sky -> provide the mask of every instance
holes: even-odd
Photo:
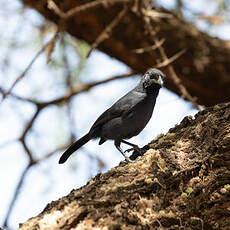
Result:
[[[47,203],[66,195],[72,190],[84,185],[89,179],[98,173],[98,164],[90,162],[89,154],[98,156],[106,162],[105,172],[110,168],[118,165],[120,161],[124,160],[121,154],[115,149],[113,142],[108,141],[99,147],[98,140],[91,141],[75,154],[63,166],[57,163],[62,152],[55,155],[32,168],[26,177],[10,219],[10,227],[14,229],[18,227],[18,223],[22,223],[31,217],[36,215],[43,210]],[[17,182],[28,161],[19,142],[13,141],[21,134],[25,122],[29,120],[36,109],[30,104],[26,104],[9,97],[0,106],[0,179],[1,183],[0,200],[0,227],[12,197]],[[0,87],[9,88],[15,78],[22,72],[39,49],[39,42],[32,44],[27,44],[31,35],[39,37],[35,28],[42,24],[43,18],[33,10],[28,10],[21,16],[17,14],[11,14],[22,5],[18,0],[9,0],[10,4],[6,5],[3,0],[0,1],[0,30],[5,32],[0,36],[0,46],[1,50],[0,59],[0,65],[6,56],[10,55],[10,68],[0,70]],[[88,92],[76,96],[72,101],[72,115],[74,123],[73,129],[78,137],[85,134],[99,115],[117,100],[136,85],[139,78],[135,77],[115,81],[96,87]],[[163,87],[159,94],[152,118],[141,134],[129,140],[143,147],[161,133],[167,133],[168,129],[175,126],[187,115],[194,115],[197,111],[189,104]],[[67,109],[55,106],[43,111],[37,120],[36,124],[27,141],[36,157],[44,155],[53,149],[57,143],[63,144],[68,140],[70,124],[66,117]],[[46,65],[45,55],[41,55],[27,75],[15,88],[14,93],[26,97],[34,96],[46,100],[52,99],[65,92],[65,88],[60,87],[65,70],[59,70],[58,72]],[[88,60],[84,69],[81,74],[81,82],[88,82],[95,80],[101,80],[116,75],[129,72],[129,67],[95,50]],[[230,39],[230,29],[229,24],[225,24],[219,29],[211,30],[212,35],[225,39]],[[187,2],[191,8],[198,11],[204,9],[206,3],[196,0]],[[15,41],[26,45],[21,48],[17,46],[11,54],[8,45]],[[71,51],[71,66],[77,65],[78,57]],[[162,1],[156,1],[168,8],[172,7],[172,1]],[[208,28],[203,22],[197,21],[197,26],[204,31]],[[209,14],[216,8],[209,2],[209,8],[205,8]],[[57,45],[54,54],[60,50]],[[192,17],[188,13],[188,19]],[[60,84],[53,84],[60,81]],[[23,27],[19,26],[23,23]]]

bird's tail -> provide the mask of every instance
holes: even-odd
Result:
[[[63,164],[70,156],[73,153],[78,149],[85,144],[90,140],[92,139],[92,137],[89,133],[87,134],[74,143],[64,152],[59,160],[59,164]]]

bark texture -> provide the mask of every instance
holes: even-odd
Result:
[[[164,47],[169,57],[174,55],[183,49],[186,49],[185,54],[175,61],[174,66],[176,71],[182,82],[189,92],[198,99],[198,103],[209,106],[228,101],[230,96],[230,48],[229,43],[209,36],[197,30],[194,26],[179,19],[176,15],[157,8],[158,11],[171,14],[172,18],[162,18],[164,19],[154,18],[151,22],[152,26],[157,32],[157,37],[165,39]],[[108,38],[99,45],[98,49],[112,57],[117,59],[124,63],[137,72],[144,73],[147,68],[155,66],[160,61],[160,56],[157,50],[140,54],[135,53],[134,49],[150,46],[154,44],[153,39],[147,30],[143,17],[139,11],[144,9],[148,10],[149,4],[144,5],[147,1],[138,1],[144,4],[139,6],[137,1],[131,1],[128,11],[122,19],[119,24],[115,26]],[[108,24],[117,16],[123,7],[122,3],[111,4],[107,1],[108,4],[102,4],[97,6],[80,12],[61,23],[63,29],[78,39],[82,39],[91,44],[95,41]],[[24,4],[34,8],[42,14],[46,18],[58,24],[60,23],[60,17],[53,11],[47,8],[47,1],[21,0]],[[66,0],[64,1],[55,1],[59,7],[65,12],[77,6],[94,1],[84,0]],[[166,83],[166,87],[179,95],[181,94],[173,81],[169,77]],[[167,74],[167,69],[163,69]]]
[[[85,229],[89,230],[104,229],[114,230],[167,229],[184,229],[188,230],[203,229],[210,230],[215,229],[230,230],[230,102],[214,106],[198,113],[195,118],[185,117],[181,123],[170,130],[166,135],[162,135],[148,145],[148,151],[134,163],[123,163],[104,174],[100,174],[89,181],[87,185],[77,190],[73,190],[69,195],[49,204],[41,214],[29,220],[20,226],[21,230],[47,229]]]

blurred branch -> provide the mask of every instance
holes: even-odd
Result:
[[[175,10],[179,18],[180,17],[182,20],[183,16],[183,11],[182,10],[184,6],[184,4],[183,0],[176,0],[176,9]]]
[[[198,109],[196,110],[200,110],[200,109],[197,103],[195,98],[193,98],[182,83],[180,79],[177,75],[172,65],[169,63],[168,68],[170,74],[169,77],[171,77],[174,82],[180,90],[182,95],[180,96],[183,98],[185,98],[193,104],[194,108]],[[164,49],[161,45],[159,48],[159,50],[163,60],[163,62],[168,62],[170,63],[170,61],[168,58]],[[159,41],[155,36],[154,40],[157,42]]]
[[[97,38],[92,45],[90,50],[88,54],[87,53],[87,57],[89,57],[93,49],[97,48],[99,44],[103,42],[106,39],[108,39],[113,29],[121,20],[125,15],[126,14],[128,9],[127,4],[120,13],[119,11],[119,14],[113,19],[111,23],[106,26],[106,27]]]
[[[48,8],[52,10],[59,16],[64,19],[67,19],[82,11],[84,11],[91,8],[95,7],[99,5],[112,5],[116,3],[124,2],[128,2],[131,0],[98,0],[91,2],[89,2],[80,6],[78,6],[66,12],[63,12],[56,4],[53,0],[48,0]]]
[[[158,42],[160,43],[155,43],[154,45],[141,48],[139,48],[132,51],[139,54],[146,52],[149,52],[154,50],[158,48],[159,46],[163,45],[163,44],[165,41],[165,39],[162,39]]]
[[[21,135],[18,139],[22,144],[29,159],[29,164],[22,174],[9,207],[6,217],[4,221],[4,225],[6,228],[10,214],[18,196],[18,193],[21,188],[24,179],[30,167],[50,157],[55,153],[66,148],[71,144],[69,142],[65,145],[59,147],[53,151],[47,154],[41,158],[37,160],[33,158],[33,155],[31,151],[27,146],[25,138],[31,128],[32,128],[35,121],[41,111],[45,108],[50,105],[56,104],[67,101],[69,103],[71,98],[76,95],[82,92],[88,91],[90,89],[95,86],[105,83],[118,79],[126,78],[134,75],[138,73],[131,72],[131,73],[113,76],[104,80],[92,82],[91,83],[78,85],[75,88],[69,87],[70,91],[66,93],[66,95],[57,99],[46,102],[39,102],[35,100],[21,97],[10,92],[10,96],[17,98],[16,99],[31,103],[32,103],[37,106],[36,111],[30,120],[25,127],[24,130]],[[99,162],[99,167],[103,167],[104,164],[102,160],[97,157],[93,157]],[[90,157],[92,157],[92,155],[86,154]]]
[[[2,97],[2,99],[0,103],[2,103],[5,98],[10,94],[15,86],[19,81],[23,79],[26,74],[30,69],[33,64],[37,59],[45,50],[46,49],[50,46],[53,46],[50,44],[53,44],[56,39],[58,31],[58,29],[54,34],[53,38],[42,47],[34,57],[26,68],[15,80],[11,86],[8,91],[5,92],[5,91],[1,89]]]
[[[31,67],[35,61],[45,49],[46,48],[48,44],[46,44],[46,45],[42,47],[43,48],[39,50],[39,51],[34,57],[26,68],[15,80],[12,85],[9,89],[9,90],[5,92],[3,90],[3,95],[1,103],[8,95],[9,95],[17,83],[21,80],[22,80],[22,79]]]
[[[164,44],[164,48],[170,56],[179,50],[188,49],[182,58],[178,58],[173,64],[178,76],[182,81],[187,90],[193,95],[197,97],[197,103],[209,106],[228,101],[229,89],[229,77],[230,55],[228,42],[210,36],[206,33],[200,31],[191,23],[186,22],[171,11],[153,7],[157,6],[151,1],[141,1],[137,0],[133,1],[129,1],[137,5],[136,9],[131,3],[124,20],[115,27],[112,35],[105,41],[99,44],[97,49],[118,60],[124,63],[132,69],[138,71],[138,73],[143,73],[149,68],[155,66],[160,55],[156,52],[133,53],[134,48],[148,47],[152,45],[153,41],[144,28],[143,17],[140,13],[143,9],[150,14],[152,9],[164,14],[172,14],[174,17],[162,17],[144,16],[151,18],[151,25],[158,34],[158,38],[166,38]],[[105,25],[118,15],[122,8],[124,2],[121,1],[108,8],[103,4],[99,4],[74,16],[72,20],[65,20],[63,29],[76,38],[83,40],[89,44],[92,44],[103,30]],[[39,1],[21,0],[24,4],[33,8],[42,14],[46,18],[59,25],[61,19],[54,11],[47,8],[47,1]],[[59,7],[66,11],[76,9],[85,5],[85,1],[59,1],[55,0]],[[170,78],[166,83],[166,87],[177,94],[181,96],[181,91]],[[94,4],[100,1],[90,0],[86,4]],[[168,75],[169,73],[168,68],[162,68]],[[113,1],[108,0],[108,4]]]
[[[29,163],[27,167],[24,170],[19,180],[19,182],[14,192],[14,194],[12,198],[4,221],[3,222],[3,227],[7,227],[7,223],[10,215],[12,211],[14,205],[16,201],[23,183],[25,177],[27,173],[31,166],[37,163],[36,159],[35,161],[34,159],[31,151],[28,147],[25,141],[25,138],[27,134],[31,128],[41,109],[39,108],[37,108],[37,110],[31,119],[27,124],[21,136],[18,140],[21,142],[29,159]]]
[[[59,30],[57,26],[55,29],[55,31],[53,37],[48,43],[45,49],[47,50],[47,63],[51,62],[50,61],[51,55],[54,49],[55,44],[58,37],[58,34]]]
[[[169,13],[166,13],[160,12],[156,10],[144,10],[143,8],[143,14],[146,16],[150,17],[154,19],[159,18],[173,18],[173,15]]]
[[[53,0],[48,0],[48,8],[52,10],[64,20],[69,18],[82,11],[95,7],[99,5],[108,5],[108,4],[112,5],[118,2],[129,2],[132,0],[98,0],[81,5],[69,10],[66,13],[61,10]],[[107,40],[113,29],[120,21],[127,12],[128,8],[126,4],[122,11],[118,13],[118,15],[113,19],[111,23],[106,26],[106,27],[100,34],[96,39],[92,45],[90,50],[87,55],[87,57],[89,57],[93,49],[97,48],[99,44],[103,42],[106,38]]]
[[[104,79],[106,80],[97,81],[86,84],[76,85],[78,86],[74,87],[73,91],[70,91],[66,93],[66,95],[57,99],[46,102],[44,102],[38,103],[39,106],[44,107],[51,104],[57,104],[70,99],[71,97],[76,95],[82,92],[88,91],[89,90],[95,86],[103,84],[114,80],[130,77],[137,73],[132,72],[131,73],[119,75],[114,76],[110,78]]]
[[[41,109],[42,108],[37,108],[37,109],[30,121],[28,122],[20,138],[18,139],[21,141],[25,140],[25,137],[29,130],[29,128],[30,130],[32,126],[39,113]]]
[[[161,44],[158,48],[160,55],[163,61],[164,62],[160,63],[158,67],[164,67],[166,64],[169,72],[169,76],[177,86],[182,94],[181,97],[189,100],[197,110],[201,110],[196,102],[195,98],[193,98],[187,90],[182,83],[180,79],[177,75],[172,65],[170,64],[174,61],[179,57],[186,51],[184,50],[181,51],[171,58],[168,58],[168,57],[162,45]],[[155,44],[159,44],[160,42],[156,35],[157,34],[155,30],[152,26],[150,22],[150,21],[152,18],[148,16],[146,16],[146,12],[144,15],[143,13],[143,19],[146,25],[147,30],[148,32],[151,36],[152,37]]]
[[[19,195],[22,185],[27,173],[31,166],[31,164],[28,164],[26,168],[24,170],[21,175],[18,183],[16,187],[12,198],[9,206],[4,220],[3,221],[3,228],[7,228],[8,224],[8,222],[11,212],[16,201]]]
[[[180,51],[173,56],[164,60],[164,61],[156,65],[156,68],[160,68],[165,67],[169,65],[179,58],[180,57],[186,52],[186,49],[184,49]],[[160,48],[161,44],[160,46],[157,47]]]
[[[68,55],[65,51],[63,54],[63,59],[66,73],[66,76],[65,83],[69,90],[73,90],[72,78],[71,73],[71,69],[68,60],[67,55]],[[72,112],[71,105],[70,101],[68,101],[67,106],[67,112],[69,124],[70,130],[70,141],[71,143],[74,139],[73,125],[72,125],[74,122],[72,115]],[[64,49],[66,52],[66,42],[63,38],[61,41],[63,44]],[[78,68],[78,74],[77,78],[78,78],[81,70],[79,67],[80,64],[78,64],[77,70]],[[82,59],[86,59],[87,58],[82,58],[82,55],[78,55],[80,56],[80,61],[78,62],[81,63]]]
[[[130,73],[113,76],[109,78],[99,81],[92,82],[84,84],[79,84],[74,87],[73,86],[73,90],[68,91],[65,95],[56,99],[45,102],[39,102],[39,101],[28,98],[24,98],[15,94],[11,93],[11,96],[23,101],[33,103],[39,107],[41,109],[45,108],[45,107],[50,105],[55,104],[61,103],[68,100],[72,97],[78,94],[89,90],[95,86],[103,84],[114,80],[121,79],[133,76],[134,75],[139,73],[136,72],[132,72]]]

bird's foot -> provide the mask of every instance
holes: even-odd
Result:
[[[126,153],[127,152],[128,153],[135,150],[134,148],[130,148],[124,151]]]
[[[131,163],[136,162],[136,160],[132,160],[127,156],[125,154],[125,159],[126,161]]]
[[[124,151],[124,155],[127,151],[128,153],[132,151],[132,152],[136,152],[135,151],[139,153],[141,153],[141,149],[136,145],[134,146],[133,147],[128,149]],[[136,162],[136,160],[132,160],[131,158],[126,156],[125,158],[127,162]]]
[[[132,160],[138,160],[136,159],[140,156],[143,156],[145,152],[150,148],[147,146],[147,149],[145,145],[143,148],[139,148],[138,145],[135,149],[135,147],[130,149],[128,149],[124,152],[128,152],[133,151],[131,155],[128,157]]]
[[[142,152],[141,151],[141,150],[137,145],[133,147],[126,150],[125,149],[125,153],[128,152],[128,153],[132,151]]]
[[[137,145],[135,145],[130,143],[123,140],[121,141],[124,143],[132,146],[132,148],[125,151],[122,150],[120,146],[120,142],[116,141],[115,140],[115,145],[116,147],[119,151],[124,157],[127,163],[128,162],[135,162],[135,160],[133,160],[124,153],[129,152],[133,150],[135,151],[136,149],[139,153],[140,149]]]

